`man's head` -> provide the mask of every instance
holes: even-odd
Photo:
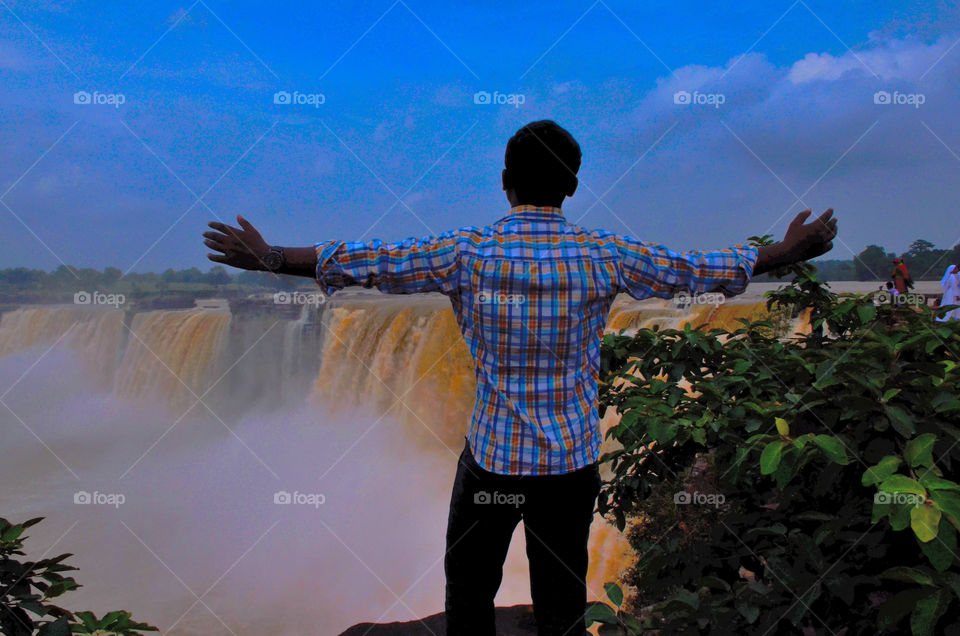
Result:
[[[505,168],[502,174],[503,187],[512,206],[523,204],[560,207],[564,198],[574,195],[578,182],[576,175],[581,165],[581,151],[579,145],[570,133],[551,120],[541,120],[529,123],[516,132],[507,143],[505,155]]]

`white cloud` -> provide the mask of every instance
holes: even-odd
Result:
[[[818,80],[837,81],[849,73],[856,73],[885,80],[897,79],[901,80],[918,81],[944,58],[957,43],[957,37],[943,36],[933,44],[899,39],[874,40],[875,44],[872,48],[859,51],[849,51],[837,57],[828,53],[810,53],[792,65],[788,77],[795,85]]]

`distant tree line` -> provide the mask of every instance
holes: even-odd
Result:
[[[251,287],[269,289],[286,288],[292,281],[287,277],[277,277],[269,273],[246,271],[232,274],[218,264],[205,273],[196,267],[180,270],[169,269],[161,273],[129,273],[125,275],[117,267],[108,267],[101,271],[90,268],[78,268],[62,265],[51,272],[21,267],[0,270],[0,291],[29,290],[46,290],[91,289],[108,290],[119,286],[152,290],[188,285],[193,287],[202,286],[217,288],[227,286]]]
[[[0,293],[84,290],[111,290],[119,288],[131,291],[156,292],[187,288],[221,291],[227,288],[236,290],[241,288],[290,289],[312,285],[308,279],[299,280],[284,276],[278,277],[268,273],[245,271],[233,273],[220,265],[213,266],[206,273],[195,267],[180,270],[168,269],[161,273],[124,273],[116,267],[107,267],[102,271],[89,268],[78,268],[62,265],[50,272],[20,267],[0,270]],[[960,264],[960,243],[950,249],[939,249],[930,241],[918,239],[912,242],[907,251],[899,255],[876,245],[868,245],[852,260],[815,260],[819,279],[831,281],[864,281],[889,279],[893,267],[892,260],[899,256],[905,259],[913,280],[939,280],[949,264]],[[766,280],[766,275],[760,275],[756,280]]]
[[[960,265],[960,243],[951,249],[937,249],[932,242],[918,238],[910,246],[908,250],[899,256],[903,258],[914,280],[939,280],[950,263]],[[873,272],[888,277],[892,269],[892,259],[899,255],[885,252],[883,248],[875,245],[869,245],[856,257],[855,264],[858,280],[874,280]]]
[[[904,259],[913,280],[939,280],[949,264],[960,265],[960,243],[949,249],[938,249],[932,242],[922,239],[917,239],[911,243],[908,249],[901,254],[886,251],[885,248],[875,245],[868,245],[852,260],[824,260],[814,261],[819,279],[830,281],[857,281],[890,280],[893,268],[893,259],[899,257]]]
[[[205,273],[196,267],[180,270],[169,269],[161,273],[129,273],[125,275],[117,267],[108,267],[101,271],[90,268],[79,268],[62,265],[51,272],[21,267],[0,270],[0,312],[25,304],[67,303],[75,302],[79,292],[121,295],[127,301],[135,301],[140,308],[180,308],[191,307],[196,299],[215,296],[222,297],[242,297],[254,293],[316,289],[316,284],[308,278],[299,279],[262,272],[245,271],[232,274],[218,264]]]

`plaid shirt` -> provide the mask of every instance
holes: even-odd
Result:
[[[560,208],[517,206],[492,226],[460,228],[437,236],[393,242],[317,242],[317,282],[328,295],[348,285],[360,285],[395,294],[440,292],[448,296],[476,366],[477,396],[467,440],[479,464],[490,472],[519,475],[559,474],[573,471],[597,461],[602,440],[598,411],[598,379],[601,341],[610,305],[617,293],[625,292],[638,300],[652,296],[669,298],[680,292],[698,293],[719,291],[728,296],[744,292],[758,256],[757,248],[739,245],[722,251],[677,253],[663,246],[600,230],[589,231],[567,222]]]

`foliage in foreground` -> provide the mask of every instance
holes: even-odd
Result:
[[[61,573],[78,569],[63,562],[73,554],[65,553],[53,558],[36,561],[21,561],[18,557],[24,556],[22,549],[25,529],[41,521],[41,516],[19,524],[13,524],[0,517],[0,633],[9,636],[67,636],[71,634],[116,634],[124,636],[137,636],[143,631],[158,631],[156,627],[132,621],[130,612],[112,611],[99,618],[91,612],[83,611],[73,613],[50,603],[50,600],[81,586],[72,578]]]
[[[601,493],[600,510],[613,516],[622,530],[631,519],[629,538],[639,557],[627,582],[638,589],[631,606],[632,623],[593,607],[591,618],[603,623],[601,634],[623,634],[655,629],[664,634],[791,634],[960,633],[960,561],[956,539],[960,524],[960,487],[954,479],[960,452],[960,365],[960,323],[938,323],[928,306],[875,305],[870,295],[838,298],[817,280],[812,266],[795,266],[793,284],[768,296],[768,306],[814,307],[812,335],[778,339],[772,322],[747,321],[736,331],[686,329],[642,329],[635,336],[607,335],[602,352],[601,412],[614,407],[623,419],[607,433],[624,447],[601,458],[610,461],[614,476]]]

